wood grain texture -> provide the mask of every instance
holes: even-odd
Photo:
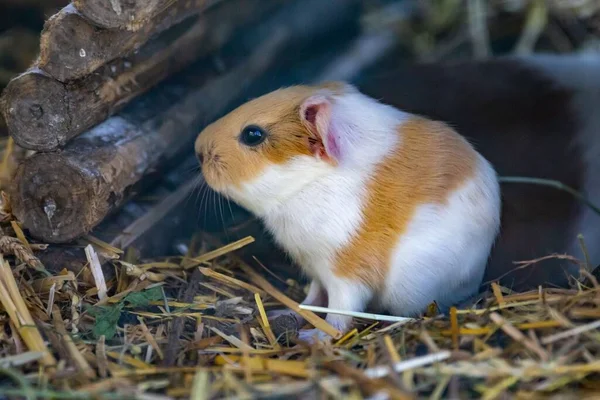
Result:
[[[72,3],[81,14],[96,26],[109,29],[120,29],[133,31],[137,31],[159,14],[176,3],[190,2],[186,0],[78,0],[74,0]],[[204,7],[207,8],[223,0],[204,0]]]
[[[81,78],[93,72],[102,66],[117,58],[130,54],[147,42],[155,35],[176,24],[188,17],[206,10],[207,5],[205,0],[176,1],[134,31],[115,29],[105,29],[99,28],[91,23],[71,4],[67,6],[47,20],[40,38],[40,55],[36,65],[58,81],[65,82]]]

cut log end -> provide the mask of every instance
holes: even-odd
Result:
[[[60,12],[51,17],[46,23],[40,37],[40,55],[37,63],[38,67],[60,81],[65,82],[85,76],[116,57],[117,48],[132,35],[109,31],[105,32],[96,28],[88,23],[70,4]]]
[[[85,171],[80,168],[70,166],[67,159],[50,154],[38,153],[30,158],[17,169],[11,196],[14,214],[29,230],[32,236],[43,241],[55,243],[67,242],[81,235],[82,226],[90,226],[87,222],[94,213],[94,198],[90,177],[85,175]]]
[[[41,73],[30,71],[15,78],[9,83],[3,95],[2,110],[9,132],[17,144],[24,148],[35,150],[52,150],[64,144],[67,139],[67,134],[70,128],[68,106],[66,102],[66,90],[63,84]]]

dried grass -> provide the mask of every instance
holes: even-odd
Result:
[[[471,308],[453,309],[448,316],[436,315],[398,322],[380,321],[380,316],[368,314],[356,319],[355,329],[339,334],[329,343],[308,344],[296,340],[296,325],[266,318],[267,310],[288,307],[296,310],[324,332],[336,333],[320,316],[299,307],[291,286],[281,292],[249,265],[223,250],[226,246],[215,249],[221,252],[204,271],[193,300],[187,304],[171,296],[148,297],[149,292],[163,287],[171,289],[185,284],[165,274],[178,264],[185,280],[187,257],[171,258],[144,265],[112,261],[117,269],[134,267],[164,278],[159,283],[150,281],[146,275],[134,275],[120,293],[117,280],[106,281],[108,300],[99,303],[98,292],[78,283],[72,273],[38,279],[39,272],[14,266],[11,274],[7,261],[3,262],[2,283],[14,289],[1,288],[3,310],[10,316],[8,333],[2,338],[2,368],[11,367],[10,378],[20,385],[0,387],[0,394],[74,397],[71,391],[78,391],[80,398],[92,398],[100,393],[107,398],[256,398],[320,393],[328,398],[375,396],[402,399],[416,398],[477,397],[493,399],[508,394],[513,398],[549,396],[558,393],[570,393],[581,397],[598,390],[600,342],[600,287],[578,285],[577,289],[545,289],[524,293],[515,293],[494,283],[485,297]],[[100,304],[123,307],[115,336],[95,336],[94,327],[102,323],[100,314],[89,311]],[[184,328],[180,337],[181,349],[173,364],[165,365],[165,355],[175,317],[184,317]],[[218,288],[234,296],[222,295]],[[25,326],[40,328],[24,330]]]

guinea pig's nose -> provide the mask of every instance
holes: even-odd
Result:
[[[197,152],[196,155],[198,160],[201,165],[203,164],[204,158],[203,153],[201,152]]]

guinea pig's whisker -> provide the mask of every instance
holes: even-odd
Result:
[[[199,177],[195,176],[192,181],[192,185],[191,190],[187,194],[185,197],[184,201],[184,205],[187,205],[189,200],[193,197],[193,195],[198,193],[199,189]]]
[[[205,205],[206,201],[207,193],[209,192],[210,188],[206,182],[205,181],[202,185],[201,190],[200,207],[201,207],[204,202]]]
[[[225,221],[224,213],[223,208],[223,197],[221,196],[218,197],[219,203],[219,207],[222,224],[224,232],[226,236],[227,241],[229,241],[229,235]]]
[[[199,201],[202,194],[205,191],[206,183],[202,178],[203,177],[199,176],[194,180],[194,186],[187,199],[185,204],[187,205],[187,203],[192,197],[194,193],[195,195],[194,204],[195,208],[199,208],[198,205],[198,201]],[[201,216],[201,213],[197,213],[197,219],[196,223],[198,224],[199,220]]]
[[[217,194],[214,190],[212,193],[212,205],[215,218],[216,217],[218,217],[218,213],[216,201],[217,201]]]
[[[194,184],[193,182],[194,188],[195,189],[200,189],[206,185],[206,182],[203,175],[199,174],[194,178]]]
[[[235,217],[231,206],[231,202],[229,198],[227,197],[225,197],[225,199],[227,202],[227,203],[230,213],[232,219],[232,223],[235,222]]]
[[[200,207],[202,203],[202,199],[206,190],[206,185],[202,183],[198,189],[194,205],[199,208],[200,208],[199,205]]]
[[[222,200],[221,196],[217,195],[217,198],[216,196],[218,206],[219,216],[220,216],[222,225],[225,226],[224,216],[223,213]]]
[[[210,188],[207,183],[205,186],[204,184],[204,189],[202,195],[200,206],[199,208],[203,210],[202,215],[208,215],[208,207],[210,192],[211,192]]]
[[[206,189],[205,191],[204,189],[202,196],[199,209],[201,210],[201,212],[200,216],[204,217],[203,220],[204,228],[206,223],[207,207],[207,203],[208,203],[206,199],[207,197],[208,189]]]
[[[188,173],[193,172],[200,172],[200,168],[201,168],[200,164],[195,164],[197,165],[190,166],[190,167],[185,169],[184,172]]]
[[[205,183],[202,178],[203,178],[200,174],[193,179],[192,188],[186,197],[185,202],[184,204],[187,205],[189,200],[192,198],[194,194],[196,195],[196,199],[195,204],[197,204],[198,199],[203,187]]]

